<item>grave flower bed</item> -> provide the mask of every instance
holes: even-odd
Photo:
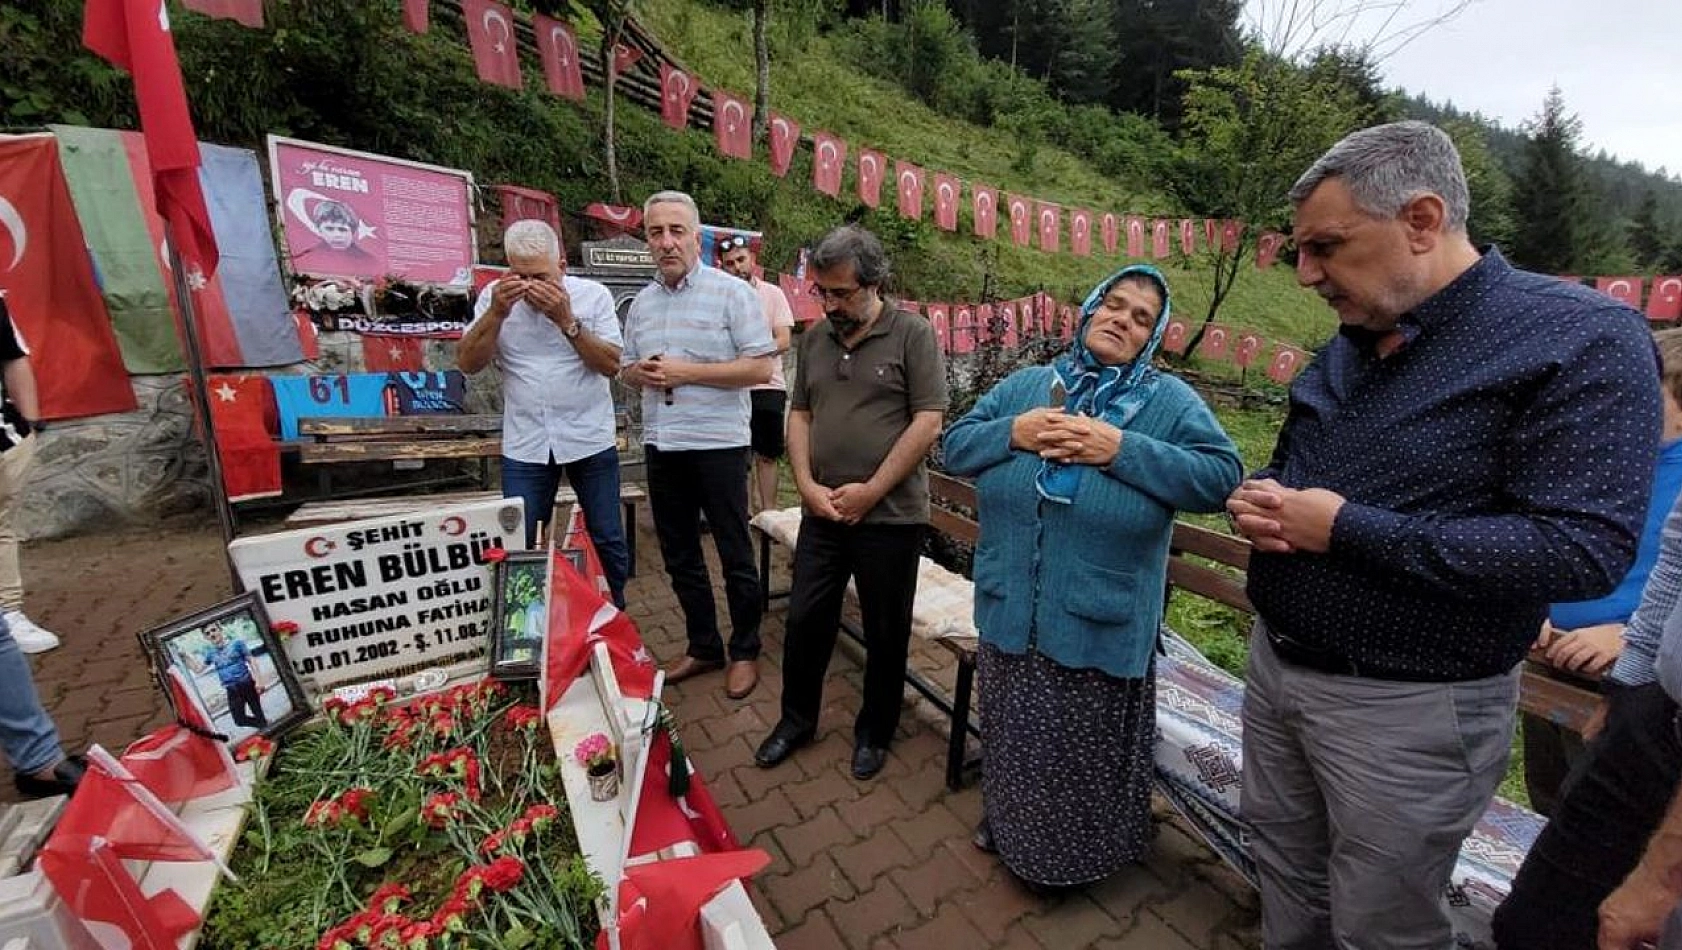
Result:
[[[593,948],[597,927],[594,905],[603,888],[580,857],[542,718],[530,695],[514,693],[495,681],[485,680],[400,703],[383,687],[354,702],[328,699],[323,726],[291,735],[278,750],[242,745],[241,754],[276,756],[267,775],[258,785],[243,839],[231,865],[239,879],[220,886],[205,920],[200,946],[214,950],[244,948],[327,950],[461,948]]]

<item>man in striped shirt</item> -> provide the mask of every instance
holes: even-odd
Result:
[[[729,666],[725,687],[730,698],[743,699],[757,686],[762,594],[748,529],[749,387],[769,381],[776,347],[753,288],[718,269],[700,266],[700,219],[693,198],[681,192],[661,191],[644,202],[644,231],[660,275],[634,298],[625,325],[622,379],[642,389],[642,416],[650,502],[663,560],[686,619],[688,654],[666,670],[666,682],[673,683]],[[723,570],[731,627],[728,649],[719,631],[711,585],[701,546],[700,517],[706,515]]]

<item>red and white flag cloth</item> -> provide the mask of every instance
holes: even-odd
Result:
[[[576,101],[583,101],[586,96],[576,33],[569,24],[542,14],[533,14],[533,27],[548,90],[555,95]]]
[[[816,191],[838,198],[841,188],[843,168],[846,160],[848,147],[845,141],[827,132],[814,131],[813,187]]]
[[[1238,334],[1233,350],[1232,361],[1236,366],[1246,369],[1254,363],[1261,353],[1264,343],[1260,335],[1253,331],[1243,331]]]
[[[1184,355],[1189,341],[1190,331],[1188,323],[1182,318],[1171,318],[1165,329],[1161,345],[1161,349],[1166,352],[1177,355]]]
[[[1016,349],[1020,344],[1020,339],[1018,331],[1018,318],[1016,304],[1012,301],[1006,301],[994,308],[994,312],[997,317],[997,323],[1000,329],[999,339],[1001,346],[1010,349]]]
[[[278,417],[272,387],[268,378],[258,374],[212,375],[207,378],[207,394],[214,433],[221,461],[224,489],[230,502],[276,496],[283,492],[279,449],[272,434],[278,429]]]
[[[87,0],[84,12],[83,45],[131,75],[154,188],[156,210],[171,226],[174,245],[188,269],[197,268],[206,279],[216,272],[219,254],[199,179],[200,155],[186,100],[184,85],[163,0]]]
[[[183,0],[183,6],[190,10],[215,18],[230,19],[252,28],[262,28],[264,24],[263,0]]]
[[[468,36],[478,78],[485,82],[515,89],[522,88],[523,82],[518,57],[518,46],[515,33],[513,14],[509,7],[495,0],[462,0],[462,13],[467,22]]]
[[[640,208],[595,202],[588,205],[583,209],[583,214],[608,226],[609,230],[620,233],[628,233],[637,229],[642,223],[642,212]]]
[[[1221,252],[1227,254],[1235,253],[1238,249],[1243,230],[1243,223],[1234,219],[1226,219],[1221,222]]]
[[[1089,209],[1071,209],[1070,216],[1070,243],[1072,253],[1082,256],[1091,256],[1092,213]]]
[[[1126,257],[1131,258],[1141,258],[1145,256],[1146,223],[1143,217],[1135,215],[1127,215],[1124,220],[1124,227],[1126,238]]]
[[[1169,222],[1163,219],[1154,219],[1151,223],[1152,245],[1152,254],[1154,258],[1159,260],[1167,258],[1171,252],[1170,248],[1171,244],[1169,226]]]
[[[1112,212],[1104,212],[1100,219],[1101,244],[1106,254],[1115,255],[1119,246],[1120,224],[1120,218]]]
[[[902,160],[896,160],[895,169],[897,204],[898,211],[901,216],[911,220],[921,220],[924,188],[924,171],[921,167]]]
[[[975,350],[977,340],[974,325],[974,310],[970,305],[958,304],[953,307],[950,320],[950,332],[953,352],[959,355],[967,355]]]
[[[1075,306],[1064,304],[1059,309],[1060,326],[1059,334],[1064,341],[1072,340],[1079,322],[1079,312]]]
[[[1030,204],[1027,198],[1007,194],[1006,203],[1009,218],[1012,241],[1018,246],[1027,247],[1031,244],[1032,222]]]
[[[214,733],[209,715],[186,684],[179,669],[167,670],[165,682],[178,723],[164,726],[130,745],[119,761],[161,801],[174,805],[223,791],[242,783],[239,774],[225,742],[211,737]]]
[[[982,345],[993,342],[995,338],[994,309],[990,304],[983,303],[975,307],[973,319],[973,326],[976,343]]]
[[[747,101],[729,93],[714,89],[712,93],[713,100],[715,141],[719,151],[726,156],[741,159],[750,159],[752,155],[752,111]]]
[[[385,336],[366,333],[361,335],[365,372],[418,372],[425,370],[422,338],[411,336]]]
[[[1269,268],[1275,263],[1278,254],[1284,243],[1285,236],[1278,232],[1269,230],[1261,233],[1257,240],[1257,260],[1256,265],[1260,270]]]
[[[516,220],[535,219],[547,222],[556,232],[558,236],[561,232],[560,204],[552,194],[539,190],[514,185],[500,184],[493,186],[498,195],[501,208],[501,226],[505,232]]]
[[[634,67],[645,56],[642,49],[622,41],[614,45],[612,62],[615,73],[622,75]]]
[[[886,170],[886,157],[881,153],[873,150],[861,148],[858,158],[857,177],[857,193],[860,201],[870,208],[878,208],[880,204],[880,190]]]
[[[1036,218],[1039,244],[1042,251],[1049,253],[1057,253],[1060,249],[1061,228],[1062,224],[1061,207],[1051,203],[1039,202],[1036,208]]]
[[[1307,364],[1310,356],[1307,352],[1291,346],[1280,344],[1276,349],[1268,367],[1267,374],[1270,379],[1283,385],[1288,385]]]
[[[1214,219],[1203,219],[1203,228],[1205,240],[1205,249],[1211,251],[1215,251],[1219,246],[1217,236],[1219,232],[1219,223]]]
[[[997,232],[998,193],[994,188],[972,183],[970,187],[972,198],[973,231],[975,236],[987,239],[995,238]]]
[[[958,178],[943,172],[935,172],[934,177],[935,203],[934,220],[937,227],[948,232],[956,232],[958,224],[958,206],[961,186]]]
[[[627,697],[645,698],[651,695],[657,668],[651,653],[647,650],[633,621],[607,598],[607,579],[585,529],[581,509],[573,508],[572,521],[557,543],[557,548],[583,550],[587,569],[581,573],[564,556],[552,558],[546,638],[543,648],[543,699],[546,710],[554,707],[569,685],[587,668],[596,643],[606,643],[611,662],[622,691]]]
[[[1058,332],[1058,317],[1056,304],[1050,294],[1041,291],[1035,298],[1039,324],[1042,335],[1050,337]]]
[[[772,111],[769,127],[770,137],[770,162],[773,173],[780,178],[786,176],[800,140],[800,127],[797,121]]]
[[[1191,219],[1180,219],[1179,224],[1179,235],[1181,251],[1186,257],[1195,254],[1195,222]]]
[[[778,280],[779,286],[783,293],[797,322],[804,324],[812,324],[824,318],[822,304],[811,294],[809,282],[789,274],[781,274]]]
[[[926,307],[928,318],[937,338],[937,343],[943,354],[951,352],[951,338],[949,322],[949,308],[947,304],[941,303],[928,303]]]
[[[1197,350],[1197,354],[1200,358],[1219,361],[1229,360],[1232,338],[1232,333],[1226,328],[1217,324],[1208,324],[1205,331]]]
[[[680,131],[688,128],[688,115],[692,102],[700,90],[699,84],[690,74],[663,62],[660,67],[661,103],[661,120],[669,127]]]
[[[176,950],[179,940],[198,928],[201,922],[198,913],[175,891],[167,888],[148,898],[124,865],[117,848],[108,840],[94,835],[55,833],[38,854],[37,864],[69,912],[81,922],[98,947],[131,950]]]
[[[1595,277],[1595,289],[1639,310],[1641,306],[1643,279],[1638,276],[1627,276],[1607,277]]]
[[[1648,297],[1646,313],[1649,320],[1656,321],[1674,321],[1682,318],[1682,276],[1656,276]]]
[[[704,943],[699,924],[700,909],[733,881],[750,877],[769,864],[770,858],[763,850],[745,850],[663,860],[627,866],[624,879],[618,884],[618,950],[703,950]],[[605,929],[597,935],[596,950],[606,950],[612,943]]]
[[[429,28],[429,0],[402,0],[402,14],[405,27],[416,34],[425,34]]]
[[[682,797],[673,797],[669,791],[672,752],[670,738],[664,728],[655,731],[648,749],[648,762],[643,781],[629,852],[633,856],[655,853],[684,842],[693,842],[704,854],[737,850],[740,845],[701,775],[691,771],[687,791]]]
[[[88,768],[54,830],[53,839],[61,835],[96,837],[110,842],[119,857],[125,860],[180,862],[210,861],[233,879],[206,843],[197,836],[129,770],[97,744],[88,748]]]

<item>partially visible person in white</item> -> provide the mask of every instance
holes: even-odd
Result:
[[[42,431],[35,379],[21,335],[14,329],[4,296],[0,295],[0,422],[0,612],[19,648],[26,654],[42,653],[60,646],[59,637],[32,622],[23,612],[23,587],[19,554],[19,541],[14,526],[14,515],[39,443],[36,433]]]
[[[721,239],[718,245],[720,268],[748,282],[759,296],[767,322],[777,346],[770,382],[751,387],[750,446],[753,455],[749,496],[754,512],[777,508],[778,461],[786,452],[786,385],[783,368],[783,355],[790,347],[794,320],[791,308],[782,289],[756,277],[756,255],[747,237],[732,236]]]

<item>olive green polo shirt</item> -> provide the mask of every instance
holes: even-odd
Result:
[[[796,353],[796,375],[791,392],[791,409],[811,413],[810,446],[812,477],[821,485],[831,488],[870,479],[918,411],[945,411],[949,400],[943,361],[933,328],[923,317],[895,309],[892,301],[886,301],[887,310],[850,351],[826,318],[801,335]],[[913,473],[887,493],[863,519],[866,524],[923,524],[929,517],[927,465],[920,461]]]

